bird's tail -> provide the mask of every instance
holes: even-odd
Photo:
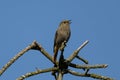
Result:
[[[56,62],[58,51],[58,47],[56,46],[54,46],[54,54],[53,59],[56,64]]]

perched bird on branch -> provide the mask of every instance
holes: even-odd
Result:
[[[59,25],[59,26],[55,34],[54,40],[54,44],[53,49],[54,47],[53,53],[54,51],[54,55],[53,59],[56,64],[56,62],[58,51],[59,50],[63,50],[62,47],[61,49],[63,42],[65,47],[65,43],[67,43],[70,37],[71,33],[70,29],[70,25],[71,21],[70,23],[71,20],[63,20]]]

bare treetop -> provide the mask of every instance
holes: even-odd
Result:
[[[105,64],[103,64],[89,65],[87,60],[83,59],[82,57],[78,56],[78,54],[83,47],[87,44],[88,44],[89,41],[87,40],[71,54],[69,58],[66,59],[65,60],[63,55],[60,55],[60,57],[59,61],[56,62],[58,63],[54,63],[53,56],[51,56],[47,51],[46,52],[44,48],[35,41],[33,41],[33,43],[21,51],[15,56],[7,63],[4,65],[0,71],[0,75],[2,76],[2,75],[15,61],[28,51],[31,50],[36,50],[41,51],[39,52],[43,54],[41,55],[43,55],[53,63],[53,65],[55,64],[58,66],[45,69],[35,69],[37,70],[33,72],[29,72],[23,75],[16,79],[17,80],[23,80],[29,77],[30,77],[43,73],[52,72],[54,71],[53,77],[54,75],[55,79],[56,80],[62,80],[64,75],[66,74],[70,74],[75,76],[86,77],[90,77],[95,79],[108,80],[112,80],[114,79],[104,76],[103,76],[93,73],[90,72],[90,69],[105,68],[109,65]],[[72,63],[73,58],[74,59],[76,58],[85,63],[86,64],[80,65],[82,64],[78,64]],[[68,68],[70,67],[74,67],[72,68],[80,69],[84,70],[84,73],[74,71]],[[64,48],[64,45],[63,46]]]

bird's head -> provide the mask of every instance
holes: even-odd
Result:
[[[64,20],[59,24],[62,25],[67,25],[71,24],[71,20]]]

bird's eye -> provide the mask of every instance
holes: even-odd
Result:
[[[64,24],[66,23],[65,21]]]

